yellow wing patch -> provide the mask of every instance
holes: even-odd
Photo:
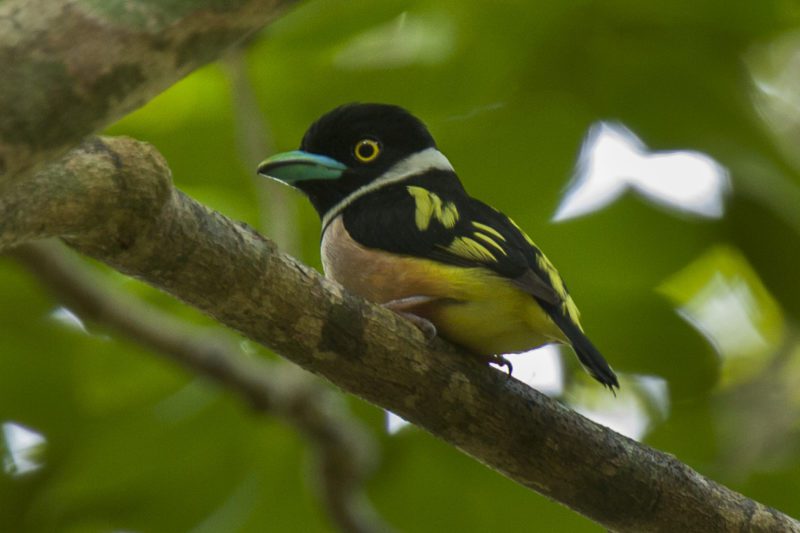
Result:
[[[575,303],[569,294],[560,275],[554,266],[544,254],[539,252],[537,259],[538,266],[548,275],[549,281],[561,300],[562,311],[582,330],[579,319],[580,313]]]
[[[554,266],[544,254],[539,253],[537,256],[537,261],[538,265],[543,271],[547,273],[550,282],[552,286],[561,299],[565,299],[567,293],[563,281]]]
[[[457,237],[448,245],[444,248],[455,255],[468,259],[484,262],[493,262],[497,260],[490,250],[478,242],[471,238],[463,237]]]
[[[508,218],[509,222],[517,229],[518,229],[527,242],[538,250],[537,259],[538,266],[547,274],[550,282],[562,302],[561,305],[562,310],[574,323],[582,332],[583,329],[580,323],[580,312],[571,296],[568,292],[560,275],[553,264],[550,261],[538,248],[533,241],[512,219]]]
[[[407,189],[415,201],[416,206],[415,215],[415,224],[420,231],[427,230],[432,219],[436,219],[446,228],[453,228],[459,219],[459,213],[455,205],[451,202],[443,202],[438,195],[421,187],[415,186],[408,186]]]
[[[583,328],[580,322],[580,312],[572,298],[568,293],[567,296],[562,305],[562,309],[565,314],[574,322],[581,331],[583,331]]]
[[[485,224],[473,221],[472,224],[478,231],[473,232],[473,236],[488,244],[495,249],[504,255],[507,255],[507,251],[503,247],[498,241],[505,242],[506,238],[499,232],[490,226]]]
[[[503,247],[497,242],[492,238],[482,233],[478,232],[473,232],[474,237],[478,238],[487,243],[494,248],[504,255],[507,255],[507,253]]]
[[[477,222],[473,221],[472,224],[474,227],[500,240],[505,242],[506,238],[499,232],[490,226]]]

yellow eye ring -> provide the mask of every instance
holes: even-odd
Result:
[[[369,163],[375,160],[381,152],[381,146],[378,141],[371,139],[364,139],[355,144],[354,150],[354,154],[357,160],[363,163]]]

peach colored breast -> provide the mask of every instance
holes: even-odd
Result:
[[[352,239],[345,229],[341,215],[332,221],[323,235],[321,247],[321,256],[325,275],[341,284],[350,291],[376,303],[382,303],[410,296],[426,295],[437,296],[441,289],[431,285],[430,276],[425,276],[425,267],[418,261],[397,256],[384,251],[366,248]]]

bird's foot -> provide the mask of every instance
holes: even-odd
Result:
[[[503,368],[507,369],[507,373],[508,377],[511,377],[513,373],[513,365],[508,359],[501,355],[494,354],[488,357],[488,363],[497,365]]]
[[[432,341],[437,336],[437,330],[434,324],[430,321],[424,318],[409,312],[398,312],[399,315],[413,323],[424,335],[426,342]]]
[[[390,301],[383,304],[384,307],[395,312],[411,322],[422,332],[427,342],[430,342],[437,334],[437,330],[434,324],[430,321],[410,311],[417,306],[426,304],[435,300],[435,298],[424,296],[413,296],[405,298]]]

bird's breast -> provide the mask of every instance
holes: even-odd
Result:
[[[348,290],[373,302],[382,303],[414,295],[438,293],[436,279],[429,270],[435,266],[425,264],[429,262],[366,247],[355,241],[346,230],[341,215],[330,223],[322,236],[321,257],[325,275],[341,284]]]

